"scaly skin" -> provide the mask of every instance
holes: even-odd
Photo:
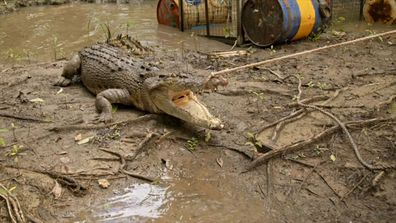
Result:
[[[212,77],[208,80],[185,74],[175,74],[162,70],[140,58],[130,56],[123,49],[104,43],[95,45],[83,49],[66,64],[63,71],[61,79],[55,84],[59,86],[67,86],[71,84],[74,77],[79,77],[86,88],[91,92],[96,95],[96,107],[100,114],[99,121],[109,122],[112,118],[111,112],[112,108],[111,103],[117,103],[127,105],[132,105],[139,109],[153,113],[165,113],[191,123],[204,127],[214,129],[221,129],[223,126],[220,120],[211,115],[205,105],[198,101],[193,92],[199,91],[203,89],[216,89],[219,84],[223,86],[227,84],[226,80],[220,77]]]

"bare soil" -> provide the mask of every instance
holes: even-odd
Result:
[[[27,218],[37,222],[71,222],[79,220],[95,221],[79,214],[84,210],[88,210],[91,204],[134,182],[146,182],[139,179],[128,176],[121,169],[155,179],[154,183],[166,185],[165,173],[170,177],[187,179],[189,191],[200,190],[232,205],[234,212],[227,215],[203,215],[199,212],[187,215],[200,207],[195,205],[173,209],[162,218],[151,220],[161,222],[394,222],[396,218],[396,173],[394,169],[370,170],[359,162],[344,132],[338,130],[318,141],[307,144],[297,151],[283,153],[264,164],[246,172],[253,159],[295,143],[301,143],[338,124],[317,110],[309,110],[307,114],[280,127],[273,126],[262,131],[263,127],[296,111],[302,107],[292,104],[297,101],[299,77],[302,83],[300,100],[323,96],[319,101],[307,102],[332,113],[343,122],[383,119],[388,120],[364,126],[347,126],[364,160],[373,166],[396,165],[396,100],[396,36],[392,35],[278,62],[269,65],[227,74],[229,86],[212,93],[203,93],[200,97],[208,106],[211,111],[226,123],[222,131],[209,131],[189,125],[168,116],[161,116],[133,123],[124,123],[104,127],[94,122],[96,115],[93,96],[81,84],[61,89],[52,85],[58,79],[65,61],[9,66],[0,65],[0,137],[4,142],[0,149],[0,183],[14,194]],[[195,69],[213,71],[245,64],[355,38],[363,33],[335,36],[329,31],[316,41],[307,40],[279,46],[272,49],[255,49],[251,55],[209,60],[205,54],[186,51],[185,57]],[[145,114],[132,108],[119,106],[114,114],[115,122],[134,119]],[[0,222],[10,221],[5,201],[0,200]],[[127,166],[122,167],[119,158],[100,149],[115,151],[125,157]],[[100,187],[97,179],[107,179],[111,186],[106,189]],[[148,134],[156,132],[140,150],[136,150]],[[207,185],[194,184],[198,178],[209,178]],[[77,124],[80,128],[51,130]],[[217,190],[227,191],[226,195],[215,195]],[[95,129],[83,129],[94,125]],[[89,138],[89,142],[80,141]],[[136,153],[136,158],[129,162]]]

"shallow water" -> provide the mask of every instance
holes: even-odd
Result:
[[[13,13],[6,15],[0,16],[0,63],[17,63],[26,62],[49,61],[57,59],[68,58],[84,46],[91,44],[100,40],[104,40],[106,36],[104,26],[108,24],[113,34],[122,33],[127,33],[140,40],[145,44],[152,46],[159,45],[167,47],[171,49],[189,48],[201,51],[219,49],[227,49],[231,48],[216,41],[212,41],[189,34],[180,32],[175,28],[158,25],[156,18],[156,7],[157,1],[145,1],[141,3],[119,4],[88,4],[78,3],[59,6],[49,6],[25,8]]]

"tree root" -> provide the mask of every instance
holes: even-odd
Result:
[[[44,174],[50,177],[55,180],[64,187],[68,189],[76,196],[83,196],[87,193],[87,188],[80,183],[72,177],[65,174],[52,171],[39,170],[31,168],[19,167],[11,165],[0,165],[1,167],[17,169],[21,169],[27,171],[43,174]]]
[[[327,129],[326,130],[311,138],[301,142],[286,146],[277,150],[271,151],[262,155],[251,163],[247,168],[247,172],[257,167],[262,165],[272,158],[285,154],[298,151],[319,141],[342,129],[341,125],[337,125]],[[346,122],[344,125],[349,127],[349,126],[353,127],[358,126],[363,127],[372,125],[385,122],[394,121],[396,120],[396,118],[387,118],[383,119],[371,119],[367,120]],[[395,165],[384,165],[376,167],[366,163],[373,170],[377,169],[378,170],[395,168]],[[361,157],[359,151],[357,151],[359,155],[360,159]],[[355,150],[355,154],[357,155]]]
[[[15,119],[29,121],[44,123],[50,123],[53,121],[38,119],[38,118],[23,116],[14,114],[4,113],[6,112],[1,112],[0,115],[0,117],[12,118]]]
[[[124,156],[117,152],[101,148],[100,149],[100,150],[116,156],[120,159],[119,160],[121,163],[119,170],[119,172],[132,177],[150,182],[150,183],[155,181],[156,180],[150,177],[145,176],[131,172],[127,170],[125,170],[126,166],[126,162]]]
[[[84,124],[80,125],[74,125],[56,126],[48,129],[49,131],[53,131],[58,132],[62,131],[81,130],[92,130],[101,129],[123,124],[126,125],[148,120],[157,118],[160,115],[152,114],[146,114],[135,119],[129,120],[125,120],[117,122],[107,124],[93,125],[88,125]]]
[[[4,185],[0,183],[1,190],[0,191],[0,197],[4,199],[6,203],[8,213],[10,217],[12,223],[23,223],[27,222],[19,202],[17,198],[12,194],[10,192]]]

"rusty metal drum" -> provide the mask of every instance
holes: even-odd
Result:
[[[273,44],[301,39],[307,37],[313,32],[317,31],[321,23],[321,19],[319,11],[319,6],[317,0],[247,0],[244,5],[242,11],[242,25],[248,39],[256,45],[261,46],[268,46]]]
[[[206,24],[205,9],[205,5],[204,0],[182,0],[183,6],[183,12],[184,28],[190,28],[194,26],[197,26]],[[180,11],[179,0],[159,0],[157,7],[157,19],[159,24],[162,24],[175,27],[180,28]],[[212,24],[225,23],[227,19],[230,12],[229,9],[229,1],[223,0],[208,0],[208,13],[209,23]]]

